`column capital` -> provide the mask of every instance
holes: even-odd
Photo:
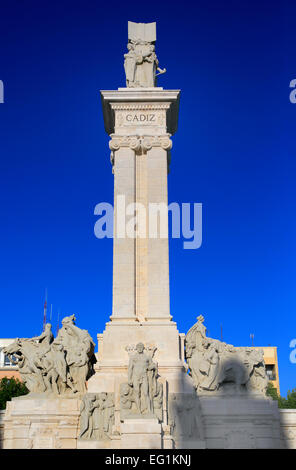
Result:
[[[125,136],[110,134],[111,139],[109,142],[109,149],[113,152],[123,147],[128,147],[135,151],[149,151],[153,147],[160,147],[168,152],[172,147],[171,134],[158,135],[145,135]]]

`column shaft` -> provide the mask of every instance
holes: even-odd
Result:
[[[136,278],[135,259],[135,239],[127,237],[125,231],[125,207],[129,204],[135,202],[135,183],[136,179],[135,170],[135,151],[127,147],[122,147],[115,151],[114,166],[114,229],[113,252],[113,301],[112,320],[118,318],[135,319],[135,313],[136,309],[135,302],[135,282]]]

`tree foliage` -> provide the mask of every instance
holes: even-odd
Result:
[[[275,388],[271,382],[268,385],[267,392],[266,392],[268,397],[269,396],[273,399],[278,401],[278,407],[282,409],[296,409],[296,391],[295,387],[291,392],[290,389],[287,393],[287,398],[285,398],[279,395],[276,388]]]
[[[0,380],[0,409],[2,410],[6,408],[6,405],[7,401],[11,400],[11,398],[27,394],[29,391],[23,382],[22,383],[19,379],[15,379],[14,377],[7,378],[9,377],[5,377],[1,379]]]
[[[290,389],[287,393],[287,398],[282,398],[281,396],[282,404],[281,408],[292,409],[296,409],[296,389],[295,388],[290,391]]]
[[[267,388],[266,394],[272,398],[272,399],[277,400],[279,399],[279,396],[277,390],[273,385],[271,382],[269,382]]]

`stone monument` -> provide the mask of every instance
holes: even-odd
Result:
[[[266,396],[268,381],[262,352],[250,347],[237,347],[206,336],[206,328],[204,324],[204,318],[201,314],[197,319],[197,323],[191,327],[185,338],[185,356],[202,411],[204,430],[207,448],[281,448],[280,419],[277,403]]]
[[[31,338],[18,338],[5,349],[5,353],[19,368],[21,378],[29,390],[29,394],[14,399],[7,403],[4,431],[4,448],[77,448],[77,429],[80,412],[80,403],[86,392],[86,382],[93,374],[96,360],[94,352],[94,343],[87,331],[79,328],[75,325],[75,316],[71,315],[62,319],[62,326],[55,339],[52,333],[50,324],[46,324],[44,331],[38,336]]]
[[[122,446],[129,446],[130,436],[138,435],[142,447],[174,446],[168,423],[168,393],[174,393],[186,400],[186,396],[196,397],[184,359],[184,335],[179,333],[170,313],[168,240],[168,234],[160,236],[160,226],[154,237],[137,233],[137,228],[140,224],[140,214],[135,214],[134,236],[127,236],[125,227],[120,226],[120,218],[124,209],[121,205],[141,204],[148,214],[150,202],[167,207],[167,179],[172,143],[171,137],[177,130],[180,90],[165,90],[156,86],[156,75],[165,71],[158,68],[158,60],[155,53],[156,23],[145,24],[128,22],[128,52],[124,58],[127,87],[112,91],[101,91],[105,128],[110,137],[111,162],[114,175],[114,238],[113,275],[113,305],[112,314],[103,334],[98,334],[98,352],[94,375],[87,384],[90,393],[114,393],[115,405],[115,432],[122,437]],[[194,444],[198,447],[205,445],[201,439]],[[150,226],[148,215],[146,228]]]
[[[28,447],[39,448],[144,448],[148,449],[197,448],[275,448],[280,446],[278,406],[265,396],[267,379],[262,353],[252,348],[239,348],[207,337],[202,315],[186,335],[179,333],[170,311],[167,199],[167,180],[173,136],[177,130],[180,90],[164,90],[156,85],[156,76],[165,72],[159,65],[155,51],[156,25],[128,22],[128,52],[123,56],[127,87],[101,92],[105,129],[110,137],[111,162],[114,178],[113,302],[112,313],[103,333],[98,335],[98,351],[95,359],[93,342],[86,330],[78,329],[74,316],[64,318],[62,328],[55,340],[48,325],[40,336],[29,339],[18,339],[6,349],[6,354],[18,363],[22,378],[31,392],[28,396],[13,400],[8,405],[5,417],[4,446],[8,448]],[[165,232],[156,224],[156,230],[150,232],[151,203],[164,210]],[[133,218],[128,227],[124,222],[126,210]],[[145,208],[145,216],[138,209]]]

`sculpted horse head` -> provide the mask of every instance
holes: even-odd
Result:
[[[38,344],[27,339],[23,338],[16,338],[13,342],[4,349],[4,353],[9,357],[12,362],[16,363],[19,367],[19,371],[21,375],[23,381],[26,385],[30,392],[43,392],[45,389],[42,377],[40,370],[40,361],[37,355],[38,349]]]
[[[37,351],[37,344],[31,342],[25,339],[16,338],[13,343],[12,343],[5,348],[3,348],[4,354],[6,354],[9,358],[13,359],[13,355],[17,362],[23,361],[22,363],[26,362],[29,364],[34,364],[38,360],[36,355]]]
[[[22,357],[21,346],[21,340],[18,338],[16,338],[11,344],[3,348],[3,353],[11,359],[13,355],[14,356],[18,358],[20,358],[21,355]]]

